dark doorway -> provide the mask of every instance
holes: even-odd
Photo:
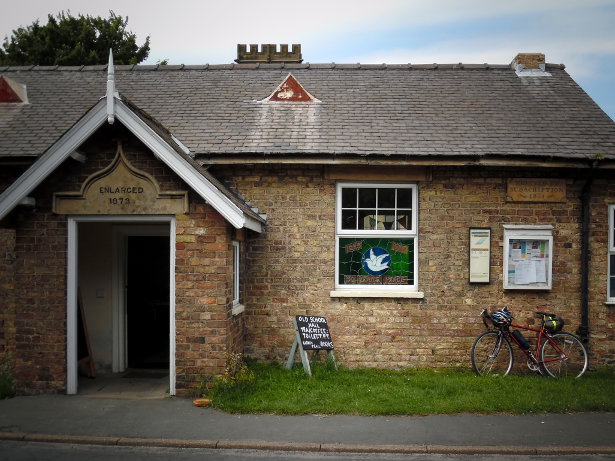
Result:
[[[154,236],[129,236],[127,242],[127,347],[127,363],[129,368],[169,368],[170,301],[169,297],[170,275],[169,257],[170,253],[170,242],[169,237]]]

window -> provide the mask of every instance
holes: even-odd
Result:
[[[608,270],[608,302],[615,302],[615,205],[609,205],[609,228],[608,247],[609,251]]]
[[[233,280],[232,289],[233,303],[233,307],[240,305],[240,246],[238,241],[232,241],[232,264]]]
[[[394,295],[400,292],[416,292],[417,284],[416,262],[417,258],[417,186],[412,184],[338,183],[336,200],[336,290],[331,296],[343,295],[341,291],[368,291],[380,296],[387,291]]]

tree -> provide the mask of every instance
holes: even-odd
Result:
[[[3,46],[0,50],[0,65],[89,65],[104,64],[108,63],[109,49],[113,49],[114,64],[137,64],[146,59],[150,52],[149,36],[145,38],[145,43],[139,47],[136,42],[136,35],[126,30],[127,20],[111,11],[108,19],[81,15],[74,17],[68,12],[61,12],[55,17],[48,15],[48,23],[41,26],[38,20],[29,26],[13,30],[12,38],[5,37]]]

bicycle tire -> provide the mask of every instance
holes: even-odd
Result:
[[[570,377],[579,378],[584,374],[588,367],[588,355],[586,350],[580,339],[571,333],[562,332],[551,335],[552,341],[569,357],[565,360],[554,360],[561,356],[560,352],[547,340],[543,342],[540,351],[539,361],[542,369],[546,375],[554,378],[561,377]]]
[[[493,330],[489,330],[478,336],[472,345],[471,356],[473,370],[479,375],[496,376],[507,376],[513,368],[514,358],[512,347],[509,340],[500,332]]]

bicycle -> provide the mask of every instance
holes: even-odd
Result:
[[[487,330],[478,336],[472,345],[471,356],[473,370],[479,375],[498,375],[505,376],[509,374],[513,367],[514,359],[512,344],[518,346],[527,358],[527,365],[530,370],[553,378],[569,376],[577,378],[584,374],[588,366],[588,357],[586,349],[578,337],[570,333],[560,331],[564,321],[554,314],[543,312],[535,312],[543,318],[539,329],[512,323],[512,316],[507,308],[490,313],[485,309],[481,312],[481,316]],[[531,331],[536,333],[536,346],[534,350],[519,330]],[[510,332],[511,326],[517,330]],[[489,327],[488,320],[493,326]]]

